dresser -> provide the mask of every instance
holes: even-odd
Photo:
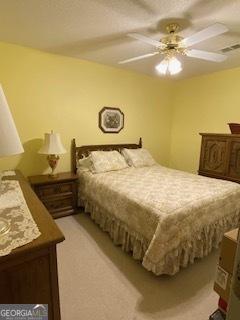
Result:
[[[48,175],[41,175],[31,176],[28,178],[31,185],[37,195],[42,202],[48,210],[51,215],[55,218],[61,217],[76,213],[77,205],[77,189],[78,177],[76,174],[69,172],[65,172],[63,173],[58,173],[57,176],[52,177]]]
[[[202,137],[201,148],[201,152],[199,168],[199,174],[210,177],[223,179],[232,181],[240,183],[240,134],[221,134],[203,133],[199,133]]]
[[[16,175],[6,179],[18,179],[27,204],[30,211],[41,233],[40,237],[25,245],[13,250],[10,254],[0,257],[0,304],[13,304],[17,303],[26,304],[48,304],[48,320],[60,320],[60,313],[59,294],[58,279],[57,262],[56,245],[64,240],[64,236],[46,209],[35,194],[27,181],[18,171]]]

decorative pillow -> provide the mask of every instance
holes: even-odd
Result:
[[[78,163],[77,164],[78,170],[83,171],[90,171],[92,166],[92,164],[90,156],[86,157],[84,157],[80,159],[78,159]]]
[[[91,171],[94,173],[99,173],[108,171],[119,170],[123,169],[128,167],[128,166],[123,156],[117,151],[93,151],[90,156],[91,156],[92,167]]]
[[[150,166],[157,164],[151,155],[148,150],[142,148],[136,149],[128,149],[124,148],[122,151],[122,153],[129,166],[139,167]]]

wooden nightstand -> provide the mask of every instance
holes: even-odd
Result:
[[[77,188],[78,180],[78,176],[69,172],[64,173],[60,173],[55,177],[53,178],[48,175],[40,175],[32,176],[28,177],[30,183],[35,192],[53,217],[56,218],[65,216],[70,215],[76,213],[77,205],[77,195],[78,191]]]

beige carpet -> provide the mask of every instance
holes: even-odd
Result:
[[[127,254],[113,244],[108,235],[101,230],[85,213],[56,220],[58,225],[64,233],[66,240],[58,246],[58,260],[60,295],[62,320],[144,320],[149,319],[170,320],[207,320],[210,314],[217,308],[217,296],[212,288],[216,269],[217,252],[213,252],[210,256],[183,270],[174,277],[162,276],[158,277],[147,271]]]

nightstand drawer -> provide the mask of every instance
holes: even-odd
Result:
[[[28,177],[33,189],[50,213],[53,218],[57,218],[77,213],[78,177],[77,175],[70,172],[66,172],[64,173],[58,173],[56,177],[49,177],[49,175],[40,175]]]
[[[64,210],[72,209],[74,208],[73,197],[69,196],[71,197],[65,197],[53,199],[42,199],[42,201],[48,210],[51,212],[66,211]]]
[[[38,186],[35,190],[38,196],[41,198],[48,196],[64,193],[68,193],[73,191],[73,183],[64,183],[60,184],[54,184],[46,186]]]

